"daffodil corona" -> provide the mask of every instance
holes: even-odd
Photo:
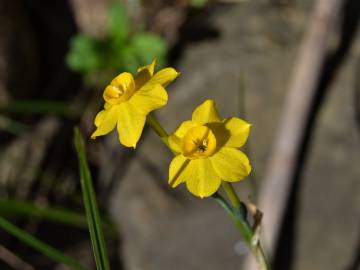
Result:
[[[95,125],[97,128],[91,136],[92,139],[107,134],[117,127],[120,143],[128,147],[135,147],[141,135],[145,122],[147,114],[154,110],[162,107],[166,105],[168,100],[168,96],[165,87],[176,78],[179,74],[174,68],[165,68],[154,74],[156,61],[155,60],[150,64],[138,69],[138,75],[134,78],[131,73],[124,72],[114,78],[111,82],[105,89],[103,95],[105,102],[104,109],[98,113],[95,119]]]
[[[250,174],[251,168],[248,157],[243,152],[238,149],[246,143],[249,133],[251,125],[243,120],[235,117],[225,119],[221,119],[217,111],[213,100],[207,100],[196,108],[192,115],[192,119],[182,123],[177,129],[169,138],[169,145],[176,154],[170,165],[169,172],[169,183],[173,188],[185,182],[188,189],[191,193],[202,198],[210,196],[217,191],[221,184],[221,181],[235,182],[243,179]]]

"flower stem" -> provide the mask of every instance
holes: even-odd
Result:
[[[235,191],[231,183],[223,181],[222,184],[222,186],[228,197],[231,203],[234,208],[240,208],[242,204],[241,205],[241,201]]]
[[[157,119],[150,114],[148,114],[146,120],[147,123],[155,132],[161,139],[168,148],[170,149],[170,147],[168,141],[168,135],[164,128],[161,125],[157,120]]]
[[[232,206],[230,210],[229,209],[230,206],[224,207],[228,204],[220,201],[225,201],[221,196],[217,194],[213,196],[230,215],[234,221],[242,236],[245,240],[249,248],[254,256],[256,260],[260,270],[271,270],[270,266],[266,258],[265,253],[259,241],[253,241],[253,239],[257,237],[254,231],[248,222],[247,217],[247,211],[245,205],[241,202],[231,183],[223,181],[222,185],[225,192],[230,201]]]

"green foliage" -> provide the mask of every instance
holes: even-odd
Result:
[[[92,183],[92,178],[87,161],[84,141],[79,129],[75,127],[74,132],[74,142],[76,149],[78,157],[79,163],[80,179],[83,198],[87,220],[96,264],[98,270],[110,270],[110,265],[103,233],[102,224],[97,203],[95,192]]]
[[[126,70],[134,73],[138,67],[149,63],[156,57],[160,67],[165,64],[166,60],[167,44],[161,37],[153,33],[147,32],[142,32],[134,33],[131,28],[130,19],[124,6],[117,2],[114,2],[109,6],[106,38],[100,40],[80,33],[73,38],[70,44],[70,49],[66,58],[67,65],[75,71],[80,72],[89,84],[104,83],[122,71]]]
[[[159,66],[165,65],[166,60],[164,52],[166,51],[166,44],[163,39],[156,35],[152,33],[144,33],[140,33],[134,36],[132,40],[131,44],[140,63],[149,63],[153,60],[154,56],[157,56],[157,62]]]
[[[70,44],[71,50],[67,57],[67,64],[73,69],[82,73],[88,73],[94,70],[103,65],[103,60],[104,60],[101,56],[100,44],[95,40],[91,38],[84,35],[79,34],[72,39]]]
[[[70,117],[77,112],[67,103],[62,101],[40,100],[20,100],[18,101],[14,101],[0,105],[0,113],[26,114],[49,114],[66,116]]]
[[[203,8],[208,2],[208,0],[191,0],[190,3],[191,6],[195,8]]]
[[[116,43],[125,43],[129,35],[130,31],[130,22],[127,14],[125,8],[121,4],[113,2],[110,5],[108,13],[108,26],[107,24],[109,34],[113,38]]]
[[[15,237],[29,246],[38,251],[42,253],[52,259],[62,264],[67,265],[70,269],[77,270],[88,270],[77,262],[77,261],[70,257],[57,250],[51,246],[45,243],[23,230],[19,228],[2,217],[0,215],[0,228],[2,229],[14,237]]]

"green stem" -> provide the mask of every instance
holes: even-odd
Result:
[[[247,220],[246,213],[246,208],[239,198],[233,187],[231,183],[223,181],[222,186],[233,207],[231,212],[232,218],[237,226],[242,236],[245,240],[249,248],[254,256],[256,260],[260,270],[269,270],[270,266],[266,258],[265,253],[262,247],[259,242],[253,244],[252,240],[254,237],[254,232]],[[221,204],[223,207],[225,205]],[[227,210],[228,214],[230,212]]]
[[[157,120],[157,119],[150,114],[148,114],[147,117],[146,121],[147,123],[155,132],[161,139],[168,148],[170,149],[170,147],[168,141],[168,134],[165,130]]]
[[[234,222],[240,233],[245,240],[248,246],[249,245],[250,245],[252,237],[253,237],[253,233],[248,223],[243,217],[244,215],[240,213],[238,213],[237,209],[234,208],[230,205],[227,202],[220,194],[216,193],[211,197],[213,198],[220,204],[229,215]]]
[[[72,269],[77,270],[86,270],[88,269],[80,265],[77,261],[70,257],[62,253],[45,243],[36,238],[12,224],[2,217],[0,217],[0,227],[8,233],[12,235],[28,245],[34,249],[42,253],[56,261],[68,266]]]
[[[241,201],[235,191],[231,183],[223,181],[222,184],[222,186],[228,197],[233,207],[237,209],[241,207]]]

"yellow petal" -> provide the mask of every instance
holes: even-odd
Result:
[[[141,67],[137,70],[138,72],[138,73],[135,80],[136,89],[140,89],[144,84],[150,80],[154,73],[154,71],[156,63],[156,59],[154,59],[152,63],[148,65]]]
[[[171,187],[175,188],[175,187],[189,179],[188,175],[189,173],[189,167],[191,167],[191,161],[182,155],[177,155],[171,162],[169,168],[169,178],[168,182]]]
[[[156,63],[158,62],[156,61],[158,60],[154,59],[151,64],[143,66],[139,68],[138,68],[137,72],[140,73],[145,70],[147,70],[148,73],[152,76],[153,76],[154,71]]]
[[[171,149],[176,152],[179,153],[181,152],[181,143],[182,139],[190,128],[197,126],[198,125],[194,122],[190,120],[189,120],[181,123],[174,133],[169,136],[168,141]]]
[[[190,128],[198,126],[198,124],[190,120],[188,120],[183,122],[182,122],[172,135],[174,135],[182,139],[186,134],[189,130]]]
[[[217,144],[220,148],[222,146],[239,148],[245,144],[248,138],[250,130],[251,125],[245,121],[239,118],[233,117],[232,118],[228,118],[224,120],[220,123],[212,123],[208,125],[213,131],[217,140]]]
[[[103,110],[99,112],[96,116],[94,122],[95,126],[98,127],[103,123],[104,118],[107,114],[107,111],[105,110]]]
[[[115,105],[127,100],[133,93],[135,90],[135,82],[131,73],[125,72],[123,72],[114,78],[111,82],[105,89],[103,95],[104,100],[108,103]]]
[[[106,110],[111,108],[113,105],[109,103],[105,102],[104,107]]]
[[[124,102],[119,105],[118,121],[117,128],[119,135],[119,139],[121,144],[125,146],[135,148],[138,141],[142,133],[144,127],[146,116],[141,113],[138,109],[128,102]]]
[[[239,147],[243,146],[246,142],[248,138],[250,130],[251,125],[245,121],[239,118],[233,117],[229,118],[224,121],[225,128],[230,132],[230,136],[229,138],[225,144],[225,146],[230,147]]]
[[[221,178],[218,175],[214,169],[210,160],[206,158],[200,159],[191,160],[191,165],[188,169],[187,176],[190,178],[186,180],[186,185],[189,191],[196,196],[203,198],[210,196],[216,192],[220,186],[221,182]]]
[[[127,86],[123,88],[127,88],[133,86],[134,82],[134,79],[131,73],[127,72],[124,72],[120,74],[113,79],[110,84],[116,86]]]
[[[142,114],[146,115],[150,112],[161,107],[162,107],[167,104],[168,99],[168,95],[166,91],[161,85],[158,84],[150,87],[150,85],[146,85],[134,93],[134,95],[130,98],[128,102],[129,102],[138,110],[142,112]]]
[[[118,120],[118,106],[114,106],[107,110],[103,110],[98,113],[95,119],[95,125],[97,128],[93,134],[91,136],[92,139],[95,139],[96,137],[104,135],[110,132],[115,128],[117,120]]]
[[[154,74],[154,75],[148,82],[148,83],[153,84],[160,84],[165,87],[174,80],[176,79],[176,78],[179,74],[175,69],[171,68],[165,68]]]
[[[181,145],[181,139],[178,137],[174,135],[170,135],[168,138],[168,142],[171,150],[175,152],[176,153],[180,153],[182,152]]]
[[[215,106],[215,102],[212,100],[207,100],[204,102],[195,109],[192,115],[192,119],[193,121],[199,123],[197,124],[203,125],[207,123],[218,122],[221,120],[219,115]]]
[[[244,153],[237,149],[227,147],[223,147],[216,153],[210,158],[212,164],[216,172],[221,178],[222,180],[232,182],[238,181],[243,179],[251,173],[251,168],[248,157]]]

